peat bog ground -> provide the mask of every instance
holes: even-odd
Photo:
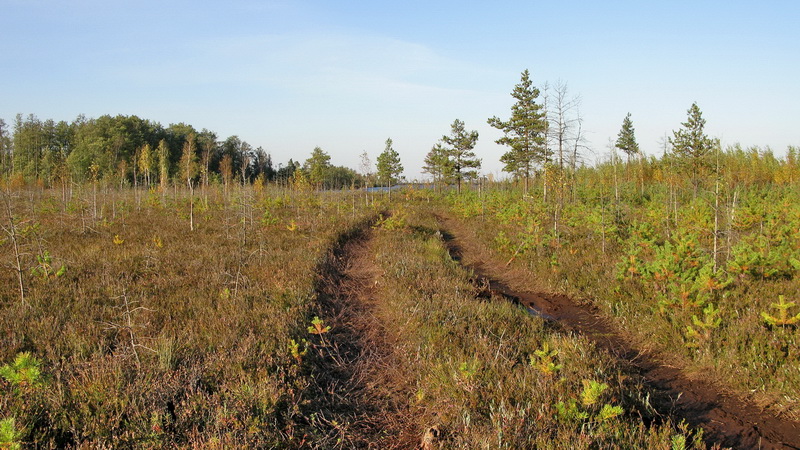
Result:
[[[324,345],[320,346],[315,375],[319,391],[309,409],[315,411],[316,429],[328,429],[327,436],[316,442],[348,447],[412,448],[430,437],[424,428],[409,419],[408,387],[396,382],[402,378],[384,324],[374,312],[375,305],[382,300],[377,286],[382,273],[375,259],[374,219],[369,219],[340,237],[317,268],[317,289],[320,311],[332,328]],[[702,428],[706,445],[739,448],[799,448],[800,440],[796,423],[776,417],[730,393],[713,380],[691,379],[678,367],[666,363],[660,355],[638,349],[594,308],[564,296],[530,291],[520,284],[520,276],[486,253],[457,220],[437,214],[443,243],[452,259],[474,274],[477,297],[506,299],[520,305],[564,331],[583,335],[608,354],[640,376],[657,413],[675,423],[684,421],[692,427]]]
[[[0,382],[2,419],[14,433],[10,441],[38,446],[374,448],[719,448],[800,448],[798,424],[760,409],[713,377],[698,379],[668,357],[641,346],[591,305],[547,292],[536,284],[537,272],[505,264],[469,226],[426,201],[382,205],[356,209],[355,198],[329,204],[312,197],[286,195],[274,198],[242,192],[235,202],[212,196],[199,208],[179,197],[151,195],[117,200],[120,215],[90,223],[91,202],[73,211],[66,208],[19,209],[42,225],[40,232],[26,242],[28,253],[37,251],[69,266],[67,274],[30,280],[28,305],[8,300],[3,331],[6,359],[22,351],[31,352],[43,369],[41,383],[20,383],[5,375]],[[119,298],[145,305],[128,325],[129,339],[104,325],[119,320]],[[152,348],[145,352],[133,335],[135,329]],[[187,220],[196,214],[199,226],[187,235]],[[11,300],[13,289],[2,291]]]
[[[526,286],[525,277],[489,255],[456,219],[437,214],[437,220],[441,223],[443,236],[452,258],[474,272],[477,284],[485,286],[492,293],[524,306],[533,314],[557,323],[566,329],[586,336],[599,347],[631,367],[642,376],[646,386],[650,389],[654,405],[659,413],[676,421],[685,420],[690,426],[703,428],[706,444],[736,448],[800,448],[800,424],[777,417],[738,397],[711,379],[690,378],[678,367],[666,363],[660,355],[638,349],[591,305],[582,304],[566,296],[532,291]]]
[[[314,417],[327,432],[327,436],[317,438],[316,445],[345,448],[413,448],[417,436],[409,426],[404,406],[391,389],[393,370],[397,370],[382,331],[384,326],[372,312],[378,273],[371,248],[375,217],[363,221],[339,237],[317,268],[316,292],[321,315],[328,318],[330,331],[325,332],[326,342],[320,347],[316,367],[317,392],[309,409],[315,411]]]

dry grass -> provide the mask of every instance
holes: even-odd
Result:
[[[372,230],[366,226],[380,209],[361,208],[361,199],[349,194],[310,194],[230,188],[197,193],[193,202],[182,192],[93,192],[91,186],[66,200],[52,191],[12,192],[12,214],[21,230],[30,225],[21,238],[26,296],[24,304],[16,290],[13,252],[3,252],[0,292],[0,362],[9,364],[24,351],[41,363],[36,382],[18,383],[4,377],[0,382],[0,419],[12,418],[24,444],[35,446],[148,447],[211,447],[410,448],[425,440],[432,447],[464,448],[597,447],[670,448],[673,439],[693,439],[692,433],[655,415],[636,378],[585,339],[565,332],[503,300],[481,298],[467,271],[448,254],[428,206],[429,197],[415,192]],[[47,250],[52,268],[67,267],[62,276],[41,276],[30,273]],[[191,212],[196,230],[188,231]]]
[[[377,232],[374,250],[382,274],[377,283],[377,296],[382,301],[373,305],[373,312],[392,347],[396,366],[407,369],[390,382],[397,392],[405,392],[403,399],[420,439],[434,426],[438,431],[438,442],[449,448],[524,448],[609,447],[670,448],[672,437],[687,434],[667,423],[657,424],[645,399],[639,398],[636,380],[583,338],[563,333],[505,300],[478,298],[479,288],[471,283],[471,274],[450,258],[432,215],[417,203],[406,215],[407,226],[391,230],[382,229]],[[605,383],[608,387],[596,404],[583,405],[580,400],[588,382]],[[535,352],[546,347],[557,352],[554,361],[562,367],[551,375],[543,371]],[[602,419],[600,412],[604,405],[621,407],[624,412],[618,417]],[[580,417],[559,411],[559,403],[568,410],[572,401],[577,401]]]
[[[12,270],[2,270],[0,286],[0,362],[11,362],[19,352],[29,352],[41,362],[43,384],[16,390],[10,382],[0,381],[0,408],[4,416],[15,417],[27,444],[46,446],[78,445],[155,447],[178,446],[261,447],[299,445],[310,428],[307,407],[313,382],[305,362],[292,358],[289,341],[307,338],[307,326],[316,309],[315,270],[336,237],[363,217],[363,211],[353,211],[350,196],[325,198],[289,192],[255,192],[249,189],[198,193],[193,203],[195,231],[189,231],[190,199],[182,192],[155,193],[105,192],[96,201],[91,189],[75,193],[66,204],[53,192],[12,192],[12,211],[17,224],[30,227],[22,239],[26,304],[21,302]],[[53,267],[67,266],[63,276],[42,278],[29,273],[45,250],[50,253]],[[8,244],[3,246],[3,264],[12,262]]]

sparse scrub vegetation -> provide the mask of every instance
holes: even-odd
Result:
[[[349,197],[305,194],[270,187],[257,194],[251,188],[208,188],[194,205],[195,229],[190,233],[184,217],[190,212],[189,191],[156,192],[154,202],[140,202],[138,193],[99,186],[97,195],[90,184],[86,190],[77,189],[65,201],[56,192],[38,190],[9,192],[8,200],[18,243],[25,302],[20,304],[15,255],[8,242],[3,242],[0,299],[0,401],[4,446],[131,446],[135,447],[198,446],[247,447],[300,446],[308,427],[307,396],[312,383],[304,357],[311,342],[310,323],[319,335],[328,330],[320,318],[315,319],[314,270],[324,250],[345,230],[371,210],[353,210]],[[256,220],[267,211],[278,220],[274,223]],[[35,235],[21,229],[36,224]],[[296,230],[287,229],[286,223],[298,223]]]
[[[630,394],[639,388],[633,376],[617,366],[583,338],[555,331],[540,318],[532,317],[524,310],[500,298],[476,299],[469,272],[451,258],[431,214],[420,205],[409,212],[407,228],[377,231],[375,239],[376,259],[385,276],[378,281],[378,297],[383,300],[374,306],[374,313],[385,325],[389,341],[399,343],[394,348],[394,359],[403,367],[415,367],[396,382],[416,393],[405,400],[419,430],[435,426],[440,431],[442,444],[448,448],[527,448],[560,445],[668,448],[673,435],[686,432],[667,422],[647,427],[640,422],[640,417],[651,417],[650,406]],[[684,434],[691,441],[699,438],[699,434]]]
[[[38,226],[35,239],[70,269],[41,283],[34,267],[52,263],[31,252],[25,255],[26,304],[15,301],[15,271],[4,270],[0,396],[6,445],[70,446],[77,445],[160,447],[166,446],[347,447],[372,438],[380,442],[414,444],[431,426],[439,430],[436,440],[448,447],[469,448],[489,442],[499,447],[546,446],[552,442],[665,448],[674,435],[699,442],[701,434],[656,418],[647,402],[633,394],[639,387],[634,378],[582,338],[561,333],[508,302],[477,299],[469,273],[450,257],[428,207],[429,195],[409,193],[395,212],[379,216],[374,208],[363,209],[346,194],[305,193],[284,189],[209,188],[195,204],[195,231],[187,232],[188,190],[159,195],[155,202],[138,202],[134,192],[77,190],[64,206],[46,190],[23,196],[11,196],[13,213]],[[370,256],[379,269],[371,312],[382,325],[383,357],[399,367],[379,375],[385,384],[370,391],[408,417],[393,429],[406,436],[395,442],[396,435],[366,435],[351,412],[336,409],[335,395],[319,394],[331,386],[321,371],[356,364],[344,350],[340,319],[318,302],[321,263],[327,251],[358,225],[374,234]],[[649,417],[653,424],[641,425],[639,417]],[[276,221],[262,221],[265,211]],[[97,200],[98,218],[92,215]]]
[[[403,445],[415,444],[425,431],[436,428],[436,441],[446,447],[471,448],[489,443],[495,447],[546,447],[557,441],[565,445],[670,448],[672,444],[703,447],[703,433],[655,413],[639,378],[585,338],[568,333],[494,294],[483,298],[469,272],[448,254],[446,239],[434,218],[446,204],[505,264],[536,274],[542,287],[592,299],[604,311],[625,325],[637,340],[655,345],[691,371],[711,370],[722,380],[739,390],[766,372],[782,374],[778,381],[762,378],[759,398],[768,399],[797,382],[788,366],[796,357],[795,303],[788,300],[795,282],[789,256],[762,266],[785,264],[778,275],[766,270],[733,271],[734,248],[753,235],[768,236],[768,250],[795,245],[787,230],[778,232],[744,217],[718,252],[715,272],[707,233],[710,213],[695,198],[665,214],[655,200],[638,200],[620,209],[591,195],[590,185],[576,187],[576,200],[560,207],[559,226],[552,223],[553,204],[506,189],[438,194],[415,190],[394,198],[391,212],[356,201],[354,193],[326,193],[269,187],[210,186],[191,204],[188,189],[149,193],[153,201],[140,201],[138,194],[106,187],[77,189],[65,204],[48,189],[8,195],[15,222],[27,224],[19,236],[25,303],[19,302],[14,252],[4,252],[0,402],[11,441],[20,445],[318,446],[342,447],[380,441],[389,446],[397,434],[376,434],[352,411],[336,406],[337,394],[377,402],[405,417],[386,429],[400,434]],[[368,313],[380,324],[381,358],[346,353],[340,318],[318,302],[321,260],[356,225],[372,233],[369,257],[378,269]],[[791,223],[793,209],[778,201],[760,215],[774,214],[771,223]],[[381,387],[357,387],[335,377],[378,377]],[[369,394],[325,393],[338,383]],[[186,228],[186,217],[191,207],[195,215],[195,231]],[[778,301],[760,301],[780,289]],[[725,375],[722,369],[738,363],[737,371]]]
[[[733,147],[713,155],[704,152],[702,165],[704,176],[679,179],[673,175],[685,169],[674,155],[624,163],[613,161],[577,171],[576,182],[552,201],[543,201],[543,182],[529,189],[534,194],[523,197],[519,190],[494,190],[446,196],[453,214],[464,219],[496,255],[536,275],[534,283],[541,289],[592,301],[643,345],[653,345],[693,373],[710,374],[744,396],[753,396],[760,405],[799,418],[798,400],[794,394],[800,386],[800,374],[795,370],[798,363],[796,318],[790,298],[798,296],[800,207],[796,179],[796,150],[791,149],[785,160],[776,160],[770,152]]]
[[[123,116],[56,124],[18,116],[15,131],[16,150],[1,183],[0,288],[0,447],[79,447],[352,448],[356,447],[491,448],[674,448],[785,443],[789,421],[800,419],[798,330],[800,195],[796,147],[779,160],[769,150],[728,148],[703,133],[705,121],[695,103],[686,122],[665,141],[663,158],[642,156],[629,113],[608,160],[593,167],[580,166],[581,129],[577,99],[567,100],[565,84],[556,85],[553,109],[542,106],[526,71],[512,94],[517,101],[507,122],[493,116],[488,123],[505,134],[497,142],[510,148],[501,159],[514,181],[496,183],[478,175],[481,162],[472,151],[479,137],[459,120],[426,157],[426,171],[434,176],[434,191],[413,186],[391,194],[403,171],[390,138],[373,174],[365,151],[361,174],[330,164],[330,155],[317,146],[306,161],[273,169],[270,156],[233,136],[219,143],[213,133],[182,124],[167,127]],[[681,404],[682,389],[699,383],[704,392]],[[41,148],[37,143],[65,133],[63,147]],[[377,180],[386,190],[367,189]]]

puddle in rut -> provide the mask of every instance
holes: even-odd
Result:
[[[524,307],[528,313],[532,316],[541,318],[548,321],[556,321],[556,319],[533,306],[525,305]]]

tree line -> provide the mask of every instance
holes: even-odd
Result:
[[[251,181],[259,176],[272,177],[277,175],[270,156],[260,147],[254,148],[236,135],[220,141],[215,132],[204,129],[199,131],[184,122],[167,126],[134,116],[106,115],[93,119],[80,116],[71,122],[40,119],[32,114],[25,117],[18,113],[11,129],[0,118],[0,169],[5,176],[15,175],[48,184],[64,179],[79,182],[91,179],[116,179],[122,182],[149,184],[165,182],[174,177],[182,177],[181,170],[192,169],[186,162],[195,162],[198,181],[208,182],[214,178],[227,182],[237,180]],[[186,157],[190,151],[192,155],[181,165],[181,159]]]
[[[18,114],[10,127],[0,118],[0,176],[7,179],[15,177],[22,182],[37,182],[43,185],[100,180],[135,186],[165,186],[170,183],[197,185],[266,182],[270,181],[288,183],[300,178],[320,188],[339,188],[363,183],[363,178],[350,168],[331,165],[329,156],[317,147],[305,162],[290,160],[285,164],[275,165],[270,154],[261,147],[254,147],[235,135],[221,140],[215,132],[206,129],[198,130],[184,122],[167,126],[132,115],[102,116],[93,120],[80,116],[71,122],[40,119],[36,116]]]
[[[274,165],[271,155],[260,147],[255,148],[235,135],[221,141],[215,132],[204,129],[199,131],[186,123],[163,125],[135,116],[105,115],[93,120],[82,116],[71,122],[40,119],[36,116],[18,114],[11,128],[0,118],[0,175],[7,179],[15,177],[23,182],[37,182],[46,186],[63,183],[105,180],[133,186],[165,186],[172,182],[191,186],[196,185],[266,182],[275,182],[322,189],[339,189],[349,187],[390,186],[402,181],[403,166],[391,138],[387,139],[385,149],[378,156],[374,168],[367,153],[363,152],[361,173],[347,167],[333,165],[329,154],[319,147],[314,148],[308,158],[302,162],[291,159],[285,164]],[[477,132],[465,133],[462,121],[454,122],[453,137],[444,137],[443,142],[451,143],[458,151],[455,156],[458,180],[475,176],[477,172],[467,169],[481,167],[471,150],[477,140]]]
[[[221,141],[214,132],[182,123],[166,126],[134,116],[102,116],[94,120],[80,116],[72,122],[41,120],[34,115],[24,116],[17,114],[12,129],[0,118],[0,174],[5,178],[15,177],[48,185],[102,179],[137,186],[165,185],[171,181],[189,184],[275,182],[303,185],[319,189],[338,189],[346,187],[391,186],[402,181],[403,165],[390,137],[374,167],[367,152],[362,153],[360,172],[331,164],[329,155],[317,146],[303,163],[290,159],[286,165],[273,166],[272,156],[260,147],[255,148],[235,135]],[[528,195],[532,179],[536,179],[543,189],[544,198],[562,196],[574,180],[585,149],[579,97],[570,97],[566,83],[545,84],[541,90],[534,86],[527,68],[510,94],[514,99],[508,119],[489,117],[488,124],[504,133],[495,142],[509,149],[499,157],[504,170],[523,186],[524,195]],[[705,135],[705,121],[698,105],[694,102],[687,112],[687,121],[663,141],[664,163],[683,173],[697,191],[704,176],[720,162],[720,142]],[[433,145],[424,160],[423,172],[430,174],[435,185],[455,185],[459,193],[463,183],[477,179],[482,162],[473,151],[480,135],[467,129],[463,121],[457,119],[450,125],[450,132]],[[617,139],[608,145],[614,162],[618,151],[626,154],[628,163],[638,160],[643,171],[643,155],[636,140],[632,117],[629,112],[624,119]],[[795,161],[798,149],[790,146],[787,159]]]

